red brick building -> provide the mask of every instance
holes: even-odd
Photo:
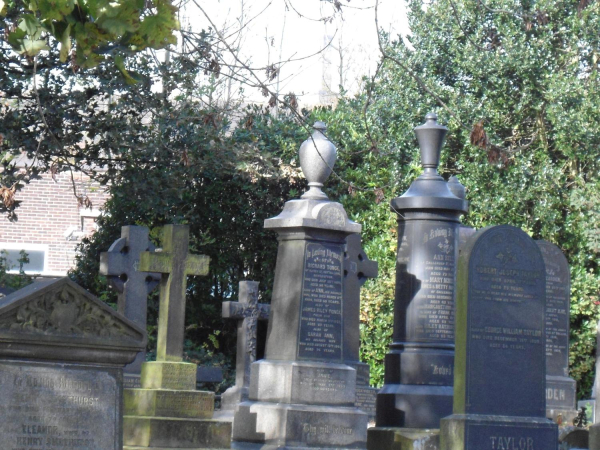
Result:
[[[0,219],[0,249],[7,251],[14,270],[18,271],[17,259],[21,250],[25,250],[29,255],[30,263],[25,266],[25,272],[33,274],[40,274],[44,276],[64,276],[73,265],[77,245],[83,237],[92,233],[95,229],[95,220],[108,197],[105,187],[93,182],[84,173],[75,173],[72,181],[70,172],[61,172],[53,178],[51,174],[43,174],[41,179],[35,180],[16,193],[16,200],[21,200],[21,205],[16,209],[17,221],[11,221],[5,216]],[[90,200],[91,207],[82,206],[75,194],[73,185],[79,195]]]

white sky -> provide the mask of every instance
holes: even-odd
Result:
[[[255,67],[263,67],[279,61],[295,60],[282,65],[279,81],[279,91],[282,95],[293,91],[299,98],[301,105],[313,105],[331,101],[330,93],[337,94],[340,81],[340,67],[342,67],[342,85],[351,94],[359,89],[361,76],[372,74],[379,59],[375,21],[375,0],[340,0],[344,7],[341,15],[337,12],[332,22],[326,24],[319,19],[333,15],[332,3],[319,0],[196,0],[219,30],[225,30],[225,34],[234,34],[230,41],[241,35],[240,59]],[[379,0],[379,25],[394,36],[407,33],[408,28],[403,0]],[[208,21],[192,0],[181,14],[182,29],[190,27],[196,31],[209,26]],[[245,88],[245,96],[254,101],[265,101],[258,90]],[[240,28],[240,23],[247,24],[240,35],[233,33]],[[332,38],[331,43],[326,50],[317,55]],[[265,72],[261,70],[258,74],[264,80]],[[274,91],[277,85],[275,80],[273,85]]]

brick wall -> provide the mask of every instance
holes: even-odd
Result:
[[[43,275],[64,275],[73,265],[76,247],[82,237],[91,234],[95,228],[95,219],[108,197],[104,187],[92,182],[85,174],[75,173],[74,180],[78,195],[87,196],[92,203],[92,208],[80,207],[74,192],[70,173],[64,172],[53,177],[49,174],[45,174],[39,179],[33,181],[16,194],[16,200],[21,200],[21,206],[17,208],[17,221],[12,222],[5,216],[0,218],[0,249],[25,250],[47,250]]]

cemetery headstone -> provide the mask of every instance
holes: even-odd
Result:
[[[569,334],[570,312],[570,272],[568,262],[560,249],[555,245],[546,241],[536,241],[543,256],[546,272],[546,395],[547,417],[561,424],[571,424],[577,414],[576,405],[576,383],[569,375]]]
[[[270,305],[258,303],[258,289],[259,283],[254,281],[239,281],[239,302],[223,301],[222,310],[222,317],[228,319],[234,319],[238,320],[237,335],[236,364],[236,384],[224,392],[221,398],[221,411],[234,411],[239,403],[248,400],[248,392],[250,380],[250,365],[256,360],[257,350],[257,329],[259,320],[268,320],[270,309]]]
[[[424,429],[438,429],[441,418],[452,413],[454,344],[454,310],[456,262],[458,254],[459,217],[468,211],[468,204],[464,199],[453,194],[448,184],[437,172],[447,128],[439,125],[435,114],[428,114],[424,125],[414,128],[420,147],[423,172],[411,185],[406,194],[392,200],[391,209],[398,214],[398,247],[396,265],[396,285],[393,340],[385,360],[384,387],[378,392],[376,420],[377,427],[400,427]]]
[[[331,172],[336,158],[335,146],[325,138],[325,125],[317,121],[314,134],[300,147],[300,164],[311,188],[299,199],[287,202],[281,215],[265,220],[265,228],[278,232],[279,244],[268,329],[265,358],[251,365],[249,400],[239,405],[233,420],[233,448],[365,448],[368,416],[355,407],[356,370],[344,364],[346,323],[346,309],[344,293],[344,244],[347,236],[360,231],[361,226],[349,220],[341,204],[330,201],[320,188]]]
[[[140,254],[147,251],[154,251],[154,246],[149,240],[149,233],[148,228],[140,226],[122,226],[121,231],[121,237],[114,242],[107,252],[102,252],[100,256],[100,274],[106,276],[109,283],[118,293],[118,311],[132,321],[145,330],[147,322],[147,298],[150,292],[157,287],[160,280],[160,274],[138,271]],[[146,360],[146,351],[139,353],[135,360],[124,369],[124,388],[139,387],[139,378],[142,363]]]
[[[368,279],[377,277],[378,271],[378,263],[368,258],[362,247],[360,234],[356,233],[348,236],[346,240],[346,247],[344,263],[344,280],[345,332],[344,336],[345,364],[355,368],[357,373],[356,388],[356,407],[367,413],[370,419],[375,419],[375,410],[377,389],[370,386],[370,366],[360,361],[359,353],[360,341],[360,289]]]
[[[185,321],[186,279],[188,275],[204,275],[208,273],[209,258],[203,255],[192,255],[188,253],[189,241],[189,228],[182,225],[168,225],[163,228],[162,251],[141,253],[139,270],[161,273],[158,335],[157,348],[157,360],[142,364],[141,389],[125,389],[124,394],[124,449],[143,448],[229,448],[231,436],[231,422],[211,420],[214,408],[214,392],[196,391],[197,364],[182,362]]]
[[[67,278],[38,281],[0,300],[0,433],[3,449],[58,449],[122,450],[122,370],[146,345],[145,331]]]
[[[545,291],[546,279],[544,262],[538,246],[527,234],[515,227],[505,225],[484,228],[476,233],[468,242],[459,260],[457,282],[456,323],[456,346],[453,414],[441,421],[441,450],[476,449],[497,449],[556,450],[558,446],[558,426],[546,418],[546,397],[545,393],[546,369],[545,321],[546,305]]]

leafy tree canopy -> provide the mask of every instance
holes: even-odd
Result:
[[[6,41],[14,51],[21,55],[34,57],[44,51],[53,50],[49,41],[54,40],[60,44],[59,57],[61,62],[66,62],[70,57],[73,68],[77,67],[88,68],[96,66],[109,56],[113,56],[116,66],[127,75],[124,66],[124,55],[150,48],[158,49],[177,42],[173,32],[178,28],[175,8],[170,0],[156,0],[149,2],[142,0],[123,0],[117,1],[95,0],[0,0],[0,28],[4,29]]]

